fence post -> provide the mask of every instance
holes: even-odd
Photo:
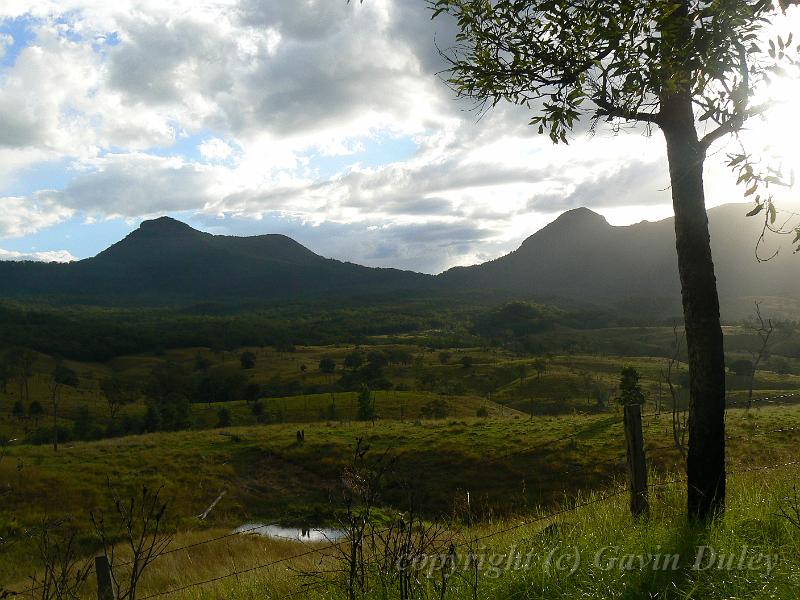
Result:
[[[627,461],[629,474],[631,497],[631,511],[635,518],[647,513],[649,509],[648,498],[647,469],[644,448],[642,428],[641,405],[635,404],[624,406],[624,421],[627,450]]]
[[[98,600],[116,600],[116,596],[112,582],[111,569],[106,555],[99,555],[95,557],[95,567],[97,583],[97,596]]]

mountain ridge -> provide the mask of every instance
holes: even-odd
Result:
[[[566,211],[546,226],[524,240],[515,251],[482,264],[452,268],[434,276],[411,271],[369,267],[321,256],[286,235],[272,234],[243,237],[206,233],[168,216],[145,221],[133,232],[93,257],[65,264],[6,261],[0,264],[0,298],[57,298],[64,301],[101,304],[109,301],[135,304],[192,303],[225,299],[230,301],[291,299],[329,294],[337,296],[426,291],[445,293],[483,291],[495,291],[513,295],[587,301],[606,305],[635,298],[657,298],[679,307],[679,285],[672,218],[613,227],[602,215],[584,207]],[[784,254],[767,263],[756,263],[752,251],[760,229],[758,219],[746,219],[747,204],[729,204],[708,210],[714,256],[723,306],[730,307],[745,298],[761,295],[800,299],[799,263]]]

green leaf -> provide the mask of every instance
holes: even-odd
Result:
[[[760,213],[763,209],[765,205],[759,205],[745,215],[748,217],[751,217],[756,215]]]

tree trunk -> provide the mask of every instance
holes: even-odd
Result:
[[[688,487],[688,515],[694,519],[705,520],[719,514],[724,508],[726,488],[725,459],[725,373],[723,343],[719,312],[719,303],[711,252],[703,182],[704,149],[698,141],[690,95],[686,93],[662,99],[661,126],[666,139],[675,220],[676,242],[688,354],[690,387],[689,446],[687,461]]]
[[[58,450],[58,428],[57,424],[58,392],[57,388],[55,388],[52,393],[53,419],[53,448],[56,453]]]

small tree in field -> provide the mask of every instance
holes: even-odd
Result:
[[[106,399],[110,420],[113,422],[119,412],[124,406],[135,402],[138,396],[138,391],[117,376],[111,376],[113,377],[101,380],[100,387]]]
[[[59,362],[54,369],[52,373],[51,390],[51,398],[53,417],[53,448],[57,453],[59,440],[58,427],[58,411],[60,400],[60,391],[65,386],[75,388],[78,386],[78,378],[76,373],[71,369]]]
[[[363,385],[360,390],[358,396],[358,420],[365,421],[373,420],[375,417],[375,413],[373,400],[373,396],[369,388],[365,385]]]
[[[640,378],[638,371],[633,366],[627,366],[622,369],[620,379],[618,400],[622,406],[633,405],[642,405],[645,401],[645,397],[639,382]]]
[[[687,460],[689,516],[700,519],[711,518],[724,508],[726,485],[725,462],[725,369],[719,305],[704,197],[703,168],[709,147],[717,140],[740,131],[748,119],[764,112],[766,106],[753,104],[754,97],[786,63],[798,65],[790,37],[769,42],[768,47],[759,39],[780,9],[772,0],[659,0],[594,2],[590,0],[427,0],[434,17],[444,14],[454,17],[458,30],[455,46],[441,53],[450,64],[445,78],[457,95],[473,100],[482,109],[505,101],[531,109],[530,123],[556,143],[566,143],[574,126],[585,117],[595,125],[605,121],[616,131],[624,124],[640,124],[647,132],[658,127],[665,137],[675,221],[676,243],[683,304],[690,379],[689,450]],[[746,154],[730,157],[729,167],[740,170],[739,179],[749,185],[746,195],[782,181],[779,173],[758,174]],[[753,214],[763,211],[773,223],[775,213],[770,197],[758,196]],[[784,8],[794,0],[782,0]]]
[[[327,375],[334,374],[336,367],[336,363],[334,359],[328,357],[324,357],[319,362],[319,370],[323,373]]]
[[[42,405],[39,401],[35,400],[28,406],[28,415],[34,422],[34,427],[38,428],[39,422],[43,416],[45,411]]]
[[[244,351],[240,356],[240,364],[243,369],[251,369],[255,368],[256,364],[257,357],[254,353],[249,351]]]

